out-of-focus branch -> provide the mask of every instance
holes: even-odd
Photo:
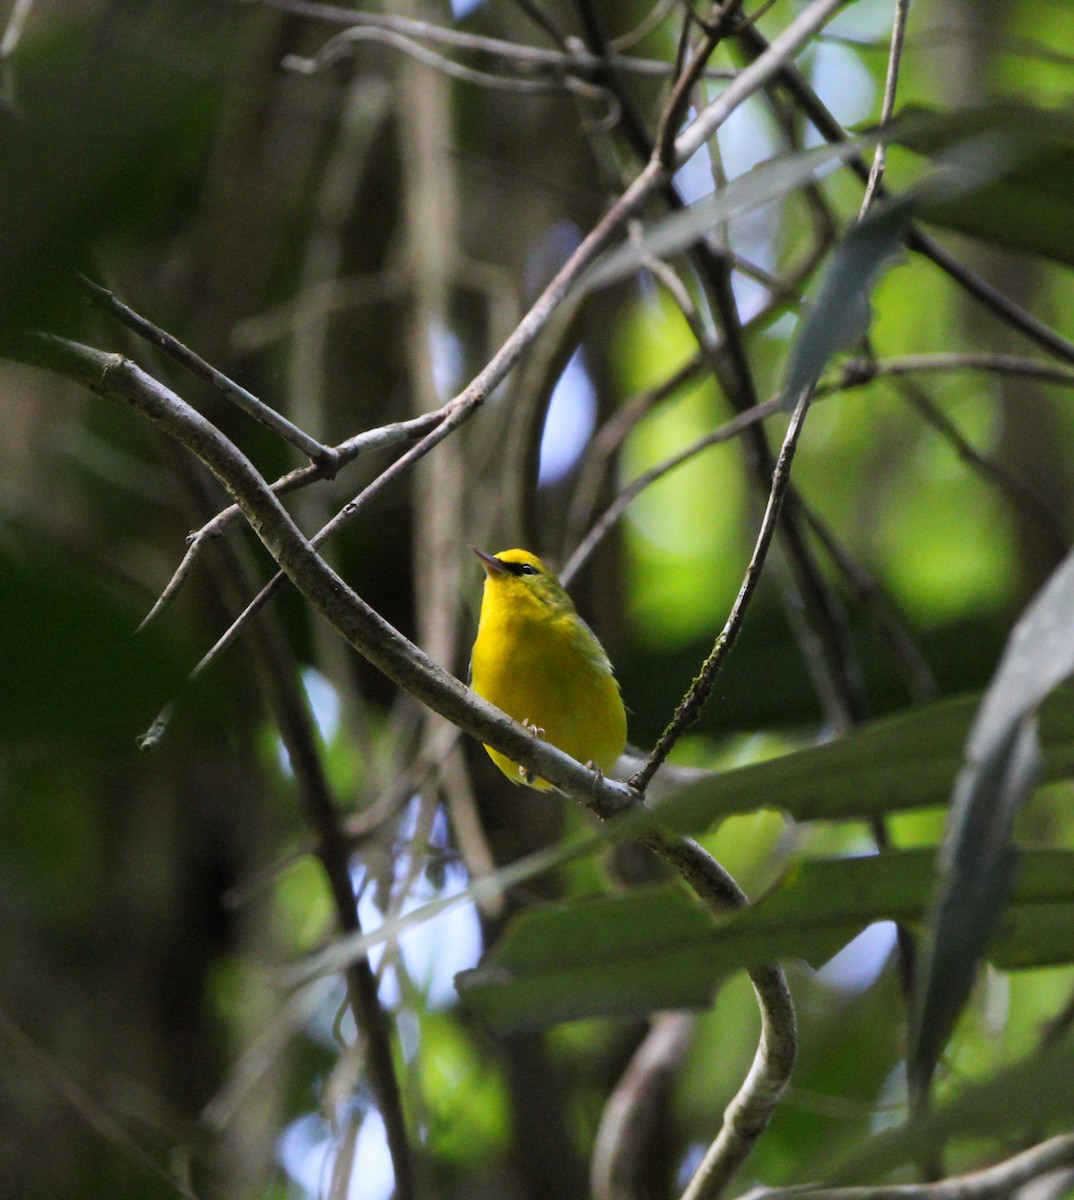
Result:
[[[611,530],[628,506],[639,494],[658,480],[711,446],[725,442],[741,435],[745,430],[778,413],[781,407],[781,398],[775,398],[737,415],[716,429],[696,440],[674,455],[644,472],[623,488],[595,522],[573,553],[559,576],[566,587]]]
[[[687,1046],[695,1021],[693,1014],[670,1012],[654,1015],[648,1031],[604,1107],[597,1133],[590,1168],[590,1184],[594,1200],[633,1200],[643,1192],[639,1181],[664,1107]]]
[[[604,58],[589,53],[574,43],[568,43],[566,50],[532,46],[472,33],[455,28],[393,14],[378,14],[303,0],[262,0],[266,4],[290,13],[334,24],[391,34],[417,42],[427,42],[466,52],[486,55],[522,69],[561,73],[565,70],[582,77],[599,71],[606,65]],[[665,76],[673,69],[664,61],[615,53],[612,61],[618,70],[646,76]],[[712,78],[729,78],[733,72],[724,70],[711,72]]]
[[[436,426],[443,417],[443,411],[438,411],[361,433],[332,448],[336,458],[332,473],[340,466],[348,464],[362,455],[416,440]],[[188,550],[160,596],[141,623],[140,629],[152,623],[176,596],[208,542],[221,536],[234,520],[241,515],[238,505],[231,505],[223,510],[188,538]],[[284,475],[270,486],[276,496],[290,493],[329,476],[329,472],[321,465],[311,464]]]
[[[988,1168],[927,1183],[824,1188],[810,1185],[777,1189],[757,1188],[747,1193],[741,1200],[987,1200],[1008,1195],[1043,1176],[1074,1167],[1074,1135],[1067,1134],[1052,1138]]]
[[[893,116],[900,68],[910,4],[910,0],[896,0],[888,63],[880,120],[881,127],[888,124]],[[859,214],[859,220],[866,215],[881,185],[886,164],[886,144],[881,140],[876,145]]]

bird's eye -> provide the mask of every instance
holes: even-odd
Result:
[[[520,573],[526,575],[535,575],[539,573],[536,568],[529,564],[522,564],[520,568]]]

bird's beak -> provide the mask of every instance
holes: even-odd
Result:
[[[507,573],[507,568],[499,559],[471,545],[470,548],[480,560],[487,576],[491,577]]]

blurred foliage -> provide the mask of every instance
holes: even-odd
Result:
[[[0,435],[0,1043],[0,1196],[170,1196],[327,1195],[334,1156],[351,1138],[360,1200],[387,1195],[383,1136],[338,978],[293,984],[292,968],[332,939],[333,907],[278,729],[241,643],[190,689],[182,681],[269,569],[261,545],[237,527],[207,553],[163,619],[134,633],[197,529],[227,498],[152,430],[53,377],[3,363]],[[154,0],[37,4],[5,69],[0,131],[0,342],[31,325],[127,353],[205,413],[271,478],[299,464],[291,450],[90,307],[72,278],[79,267],[305,428],[337,441],[444,400],[491,356],[533,295],[638,164],[598,103],[452,83],[379,41],[308,77],[284,67],[287,55],[314,55],[337,28],[267,5]],[[1069,386],[994,372],[946,371],[884,377],[816,400],[793,471],[796,487],[889,602],[936,679],[922,690],[848,581],[811,541],[842,611],[869,724],[843,737],[819,693],[785,554],[774,550],[741,639],[675,762],[720,771],[668,803],[760,902],[747,921],[792,907],[770,934],[787,954],[801,1026],[801,1059],[790,1091],[735,1188],[830,1177],[873,1180],[944,1145],[950,1168],[995,1159],[1035,1131],[1070,1127],[1069,1048],[1054,1050],[1049,1029],[1070,1020],[1074,951],[1000,956],[980,973],[938,1065],[935,1114],[905,1124],[907,1008],[889,927],[872,927],[830,968],[813,968],[876,916],[921,917],[966,734],[1017,617],[1059,563],[1074,529],[1074,417]],[[581,1197],[601,1111],[675,973],[648,974],[680,917],[704,952],[680,999],[699,1004],[689,1048],[674,1081],[646,1196],[659,1196],[708,1142],[753,1057],[759,1018],[741,972],[714,988],[712,959],[737,926],[719,929],[645,857],[623,845],[563,862],[553,849],[589,824],[561,799],[512,790],[473,745],[432,769],[421,714],[286,593],[269,610],[295,656],[291,682],[315,725],[325,773],[351,839],[364,920],[411,921],[411,938],[374,952],[391,998],[397,1068],[423,1180],[437,1197]],[[581,348],[600,429],[693,356],[697,341],[668,290],[644,270],[588,294],[464,430],[329,545],[333,564],[374,607],[463,678],[480,582],[465,544],[497,549],[538,530],[536,550],[556,560],[583,465],[541,489],[533,476],[544,412],[561,367]],[[1074,338],[1071,122],[1074,32],[1065,0],[996,0],[985,22],[971,0],[914,0],[898,106],[938,122],[890,149],[887,182],[947,248],[1064,337]],[[571,589],[618,665],[635,745],[652,745],[709,650],[740,584],[764,501],[739,441],[709,448],[644,491]],[[499,963],[527,936],[553,968],[573,942],[599,989],[622,980],[596,1008],[631,1011],[503,1037],[446,992],[445,976],[476,965],[466,934],[479,915],[465,897],[437,916],[419,906],[461,891],[476,861],[467,816],[484,831],[493,868],[553,847],[549,862],[479,910],[490,996],[505,1004]],[[870,284],[869,350],[879,359],[933,353],[1045,354],[984,311],[931,262],[908,253],[858,264],[857,285]],[[889,0],[856,0],[798,61],[837,119],[862,129],[878,115],[892,9]],[[746,332],[760,400],[779,395],[808,312],[821,313],[812,368],[838,383],[848,347],[827,335],[849,289],[831,284],[831,252]],[[702,372],[640,418],[626,436],[593,507],[734,415],[711,375]],[[1043,709],[1044,773],[1013,824],[1031,865],[1074,850],[1069,784],[1071,695],[1061,689]],[[818,242],[817,206],[800,190],[730,218],[730,246],[770,275],[787,275]],[[720,169],[732,176],[818,138],[785,101],[752,100],[719,135]],[[1066,882],[1019,925],[1030,866],[998,936],[1016,950],[1070,928]],[[391,461],[379,452],[294,501],[303,528],[313,530]],[[1001,135],[986,184],[942,192],[940,144],[964,155],[982,125]],[[536,45],[550,44],[517,4],[484,0],[458,28]],[[817,182],[840,239],[856,221],[862,189],[847,169],[828,165]],[[665,94],[662,80],[629,74],[623,84],[650,130]],[[825,871],[854,873],[845,928],[821,930],[817,914],[838,894]],[[648,3],[592,4],[609,36],[635,28]],[[668,18],[629,52],[671,61],[680,32]],[[142,755],[135,740],[169,701],[177,707],[158,749]],[[584,4],[550,0],[540,8],[576,37]],[[743,270],[733,280],[747,319],[769,293]],[[414,2],[382,9],[451,24],[449,6]],[[593,1012],[576,980],[563,985],[561,1015]],[[579,914],[634,914],[598,939]],[[966,445],[1019,483],[1006,491],[970,461]],[[870,818],[887,818],[890,857],[871,855]],[[699,321],[714,323],[705,289],[682,270]],[[652,941],[603,965],[611,937]],[[963,448],[921,415],[929,403],[959,432]],[[759,26],[774,37],[793,6],[775,5]],[[785,417],[765,426],[777,446]]]

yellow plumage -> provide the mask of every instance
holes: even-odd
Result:
[[[538,735],[578,760],[610,773],[625,746],[627,717],[609,660],[597,638],[577,613],[573,604],[553,572],[535,555],[516,548],[492,556],[476,550],[486,573],[479,625],[471,662],[471,685],[477,693],[520,722],[536,727]],[[486,750],[502,772],[515,782],[550,791],[547,781],[529,775],[517,764],[486,744]]]

